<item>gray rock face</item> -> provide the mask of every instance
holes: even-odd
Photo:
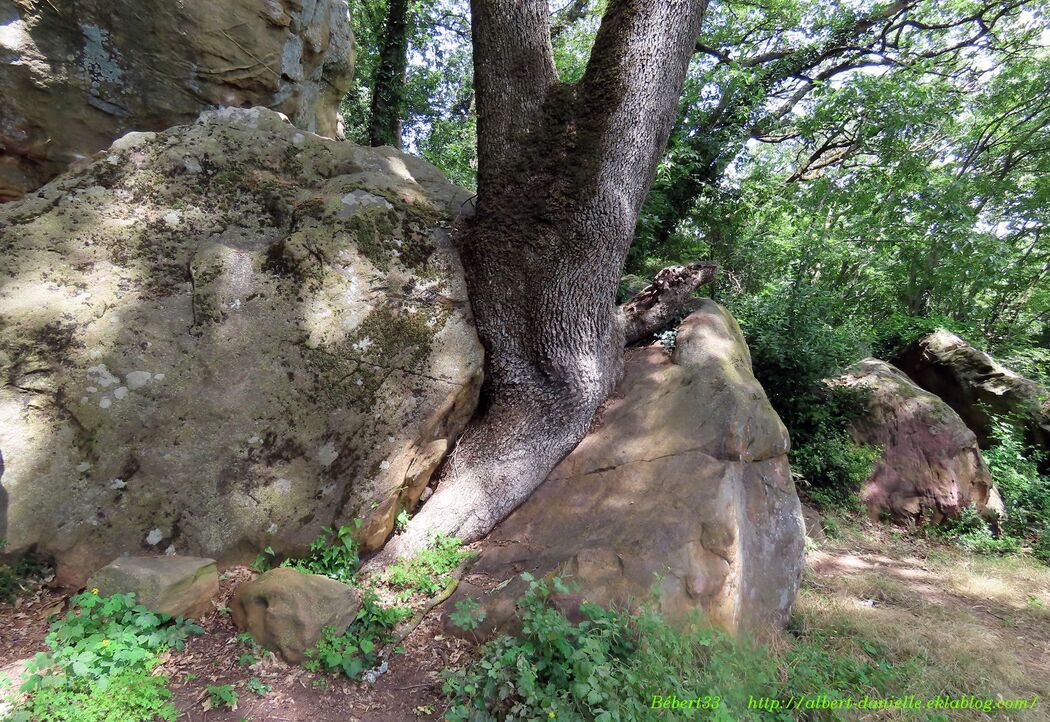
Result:
[[[1006,367],[988,354],[975,348],[959,337],[943,330],[919,338],[894,360],[895,364],[920,386],[938,396],[956,411],[970,429],[974,431],[982,448],[986,448],[992,443],[991,430],[992,416],[1015,417],[1025,426],[1028,443],[1050,452],[1050,390]],[[1050,460],[1044,467],[1050,472]]]
[[[631,603],[648,598],[655,586],[656,607],[669,619],[685,622],[695,613],[730,631],[763,634],[784,623],[798,590],[803,560],[804,536],[800,507],[787,462],[788,436],[751,371],[750,354],[734,318],[709,299],[681,325],[672,356],[659,347],[628,351],[622,383],[603,408],[595,428],[553,472],[544,484],[482,543],[481,555],[445,609],[453,610],[458,599],[477,597],[488,615],[479,633],[487,635],[514,625],[514,601],[523,591],[520,572],[562,575],[579,586],[579,597],[564,600],[570,611],[582,599],[606,605]]]
[[[151,609],[175,616],[199,617],[211,610],[211,602],[220,590],[215,560],[203,558],[174,556],[166,557],[130,557],[124,556],[115,560],[95,573],[86,584],[87,589],[97,589],[100,596],[134,593],[137,602]]]
[[[279,568],[267,572],[257,578],[238,587],[231,601],[231,616],[238,628],[249,632],[260,645],[279,654],[289,662],[297,664],[305,660],[305,652],[320,640],[326,627],[331,627],[335,634],[342,634],[354,619],[360,606],[359,596],[351,587],[323,576],[303,573],[287,568]]]
[[[353,39],[346,0],[240,0],[171,2],[160,0],[49,0],[45,2],[0,1],[0,153],[0,201],[18,197],[39,187],[73,162],[105,148],[128,131],[156,131],[193,120],[204,108],[266,106],[287,114],[300,128],[333,137],[340,135],[338,105],[349,88],[353,70]]]
[[[472,194],[448,183],[429,163],[392,150],[363,148],[298,130],[274,111],[226,109],[203,114],[199,122],[163,133],[126,135],[92,163],[57,179],[33,196],[0,207],[0,421],[2,463],[0,531],[14,554],[31,549],[56,558],[59,583],[76,584],[120,554],[169,552],[212,557],[223,563],[249,560],[267,544],[286,554],[300,554],[324,527],[362,517],[361,539],[367,549],[383,543],[400,508],[414,505],[443,453],[461,432],[477,401],[483,352],[474,331],[462,271],[447,232],[448,221]]]
[[[869,392],[868,413],[854,422],[851,431],[856,442],[880,446],[882,454],[860,495],[873,517],[887,515],[898,521],[927,521],[938,523],[947,518],[957,518],[963,509],[973,503],[979,512],[994,518],[1003,512],[1002,502],[993,485],[990,473],[980,454],[975,435],[943,400],[917,386],[898,369],[880,360],[869,358],[855,364],[833,384],[865,389]]]

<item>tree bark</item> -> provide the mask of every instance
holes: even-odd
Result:
[[[400,149],[402,145],[402,114],[404,102],[405,80],[410,33],[409,20],[409,0],[390,0],[382,45],[373,85],[369,131],[370,146],[388,145]]]
[[[455,535],[468,542],[480,538],[528,497],[585,434],[595,412],[619,378],[624,340],[624,321],[615,304],[615,292],[638,216],[672,125],[689,60],[698,35],[705,7],[705,0],[610,0],[583,78],[576,86],[560,83],[553,63],[547,2],[540,0],[472,0],[472,17],[477,98],[479,171],[476,212],[457,236],[478,332],[487,356],[481,410],[444,466],[437,490],[407,527],[381,554],[381,562],[423,547],[432,533]]]
[[[652,283],[621,306],[624,318],[626,344],[631,344],[651,336],[672,322],[677,314],[684,308],[693,292],[700,286],[714,280],[718,267],[717,262],[701,261],[681,266],[668,267],[659,272]]]

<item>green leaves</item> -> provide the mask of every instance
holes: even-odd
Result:
[[[353,535],[360,527],[362,523],[359,518],[349,524],[336,528],[324,528],[321,535],[310,545],[310,555],[301,559],[286,559],[280,566],[289,567],[305,573],[322,575],[348,584],[354,581],[360,566],[359,547]],[[255,562],[260,563],[260,559],[265,559],[267,564],[273,558],[272,549],[268,547],[264,554],[260,554]]]
[[[439,535],[433,539],[427,548],[418,552],[413,558],[400,560],[387,569],[384,580],[390,587],[403,591],[405,599],[414,594],[432,596],[439,592],[449,581],[449,574],[465,559],[471,556],[471,553],[460,549],[461,542],[453,537]]]
[[[364,672],[380,662],[379,649],[393,640],[392,630],[412,613],[408,607],[384,607],[374,589],[365,589],[362,593],[362,605],[355,619],[343,634],[337,635],[333,629],[326,628],[321,639],[314,648],[307,651],[304,668],[313,671],[340,672],[351,679],[360,679]]]
[[[187,637],[204,631],[195,624],[153,611],[135,603],[133,594],[100,597],[92,591],[72,597],[72,609],[63,619],[53,622],[46,640],[49,651],[36,654],[29,663],[21,690],[30,693],[27,709],[33,718],[84,721],[92,720],[174,719],[176,713],[166,686],[168,677],[151,675],[159,654],[170,648],[182,649]]]

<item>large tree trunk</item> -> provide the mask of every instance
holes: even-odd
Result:
[[[405,77],[407,66],[407,56],[410,36],[409,19],[409,0],[390,0],[378,65],[376,69],[372,93],[369,141],[372,146],[388,145],[400,149],[402,145],[402,114],[404,102]]]
[[[458,236],[478,331],[486,352],[486,372],[480,417],[466,432],[444,468],[437,491],[381,556],[383,560],[420,548],[432,533],[452,534],[468,541],[479,539],[528,497],[563,457],[583,438],[597,409],[618,379],[624,339],[623,319],[615,305],[615,292],[640,210],[668,136],[705,5],[703,0],[611,0],[601,25],[584,79],[576,86],[559,83],[551,55],[547,3],[540,0],[472,0],[472,15],[478,114],[479,184],[476,213]]]

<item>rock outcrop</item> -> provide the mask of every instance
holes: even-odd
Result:
[[[212,601],[219,592],[219,582],[215,560],[195,557],[166,556],[162,557],[120,557],[96,572],[86,583],[86,587],[97,591],[100,596],[134,593],[137,602],[153,610],[176,616],[199,617],[212,610]]]
[[[194,120],[201,110],[223,106],[266,106],[287,114],[300,128],[335,138],[339,133],[339,105],[350,86],[353,69],[353,39],[346,0],[242,0],[165,2],[158,0],[49,0],[45,2],[0,1],[0,156],[0,202],[18,197],[39,187],[73,162],[105,148],[128,131],[157,131]]]
[[[0,418],[0,534],[13,554],[32,550],[56,560],[59,583],[76,584],[121,553],[199,554],[225,563],[248,560],[269,544],[280,554],[300,554],[324,527],[362,517],[361,537],[366,549],[383,543],[400,508],[415,504],[435,467],[465,425],[477,402],[483,352],[474,330],[461,269],[446,224],[472,194],[448,183],[431,164],[390,149],[370,149],[300,131],[272,110],[260,109],[207,111],[197,123],[161,133],[130,133],[89,165],[69,172],[21,201],[0,206]]]
[[[298,664],[305,660],[305,652],[320,640],[326,628],[331,628],[334,634],[342,634],[356,616],[361,603],[358,593],[347,585],[320,575],[307,574],[288,568],[277,568],[263,574],[257,578],[238,587],[231,600],[231,616],[237,627],[251,634],[256,641],[265,648],[278,653],[288,662]]]
[[[479,634],[487,635],[514,625],[514,601],[524,590],[519,574],[559,575],[578,586],[580,597],[567,600],[570,607],[582,598],[608,606],[643,600],[655,590],[655,605],[665,616],[683,623],[697,611],[709,621],[735,632],[762,634],[785,621],[796,594],[802,567],[804,536],[800,507],[787,463],[788,435],[751,371],[750,354],[734,319],[714,302],[706,301],[681,324],[673,355],[658,347],[628,350],[623,381],[601,411],[593,430],[532,496],[482,542],[480,555],[446,609],[465,598],[478,598],[487,615]]]
[[[861,492],[861,498],[874,518],[887,515],[897,521],[938,523],[947,518],[957,518],[961,510],[973,503],[981,514],[994,518],[1003,512],[1002,504],[978,447],[976,437],[955,411],[935,395],[919,387],[898,369],[883,361],[869,358],[855,364],[831,384],[864,389],[868,392],[868,413],[853,422],[851,430],[855,442],[880,446],[882,454]]]
[[[991,430],[992,416],[1016,417],[1025,428],[1028,442],[1037,448],[1050,452],[1050,390],[1020,375],[952,333],[942,330],[922,337],[911,344],[892,362],[920,386],[941,398],[958,413],[969,428],[975,432],[982,448],[987,448],[992,441]]]

